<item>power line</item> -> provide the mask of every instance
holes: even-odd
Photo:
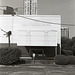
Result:
[[[30,18],[24,16],[16,15],[16,16],[20,17],[31,20],[44,23],[51,24],[61,25],[65,25],[66,27],[66,25],[69,26],[75,26],[75,25],[71,24],[62,24],[49,22],[39,20]],[[0,27],[1,31],[5,32],[6,34],[7,32]]]
[[[50,24],[62,25],[73,26],[75,26],[74,24],[65,24],[55,23],[43,21],[35,19],[30,18],[23,16],[15,15],[19,17],[20,17],[31,20],[40,22]],[[0,6],[1,7],[6,7],[4,6]],[[18,7],[16,8],[20,8],[22,7]],[[0,10],[3,11],[1,8]],[[16,9],[15,7],[14,11]]]
[[[16,15],[16,16],[20,17],[31,20],[40,22],[50,24],[62,25],[64,25],[67,26],[65,25],[70,26],[75,26],[74,24],[65,24],[55,23],[44,21],[39,20],[30,18],[24,16]]]
[[[62,24],[56,23],[48,22],[35,19],[29,18],[24,16],[16,15],[16,16],[20,17],[31,20],[40,22],[50,24],[55,24],[60,25]]]

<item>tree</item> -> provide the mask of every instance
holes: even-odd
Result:
[[[64,37],[62,37],[61,40],[61,50],[65,50],[63,49],[67,50],[71,50],[71,39]]]

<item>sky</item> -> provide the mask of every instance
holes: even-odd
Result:
[[[75,11],[75,3],[74,5],[75,1],[75,0],[39,0],[38,3],[38,14],[46,15],[44,14],[51,15],[61,15],[62,21],[64,23],[68,23],[72,24],[70,23],[75,24],[74,20],[75,22],[74,18],[75,20],[75,13],[74,15]],[[43,3],[42,4],[42,2],[43,2]]]
[[[61,15],[62,21],[62,23],[66,23],[75,24],[75,13],[74,15],[75,11],[75,0],[37,0],[38,2],[38,15]],[[23,0],[0,0],[0,6],[11,6],[15,8],[18,7],[23,7]]]
[[[61,15],[61,22],[63,23],[70,24],[74,24],[75,26],[75,0],[37,0],[38,2],[38,10],[37,8],[38,12],[38,15]],[[22,7],[23,5],[23,0],[0,0],[0,6],[11,6],[15,8],[18,7]],[[74,27],[69,27],[72,28],[73,28],[72,33],[74,33],[75,32],[74,29],[75,31]]]

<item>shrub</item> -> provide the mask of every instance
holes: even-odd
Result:
[[[75,65],[75,56],[69,56],[59,55],[55,57],[55,63],[59,65],[65,65],[70,64],[71,65]]]
[[[18,61],[20,56],[21,56],[21,51],[17,48],[15,48],[11,47],[13,48],[9,47],[7,48],[1,48],[0,51],[0,64],[7,65],[13,64],[14,63]]]
[[[54,60],[56,64],[61,65],[67,65],[68,64],[68,60],[66,56],[64,55],[58,55],[54,58],[56,59]]]
[[[75,63],[75,56],[67,56],[68,60],[68,64],[74,65]]]
[[[62,54],[67,56],[72,55],[73,55],[73,52],[70,50],[62,50],[61,54],[62,52]]]
[[[61,40],[61,50],[69,50],[73,51],[73,55],[75,56],[75,37],[72,37],[71,39],[64,37],[62,37]]]

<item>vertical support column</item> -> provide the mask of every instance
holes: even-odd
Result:
[[[55,56],[57,56],[57,46],[55,46]]]
[[[60,48],[60,56],[61,54],[61,45],[59,46]]]

